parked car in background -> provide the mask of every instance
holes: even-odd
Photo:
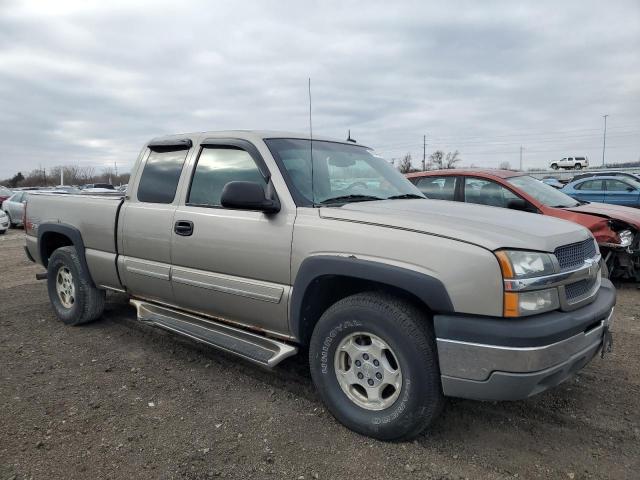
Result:
[[[81,189],[94,189],[98,188],[102,189],[115,190],[114,186],[108,183],[96,183],[92,184],[86,184],[81,187]]]
[[[584,178],[593,177],[604,177],[602,176],[612,177],[629,178],[636,181],[640,181],[640,174],[625,172],[595,171],[586,172],[574,175],[571,181],[576,181]]]
[[[605,266],[611,276],[640,280],[640,211],[633,208],[577,200],[530,176],[517,172],[502,170],[446,170],[414,173],[406,175],[428,198],[481,204],[526,211],[560,218],[578,223],[590,229],[597,241],[605,261]]]
[[[585,155],[580,157],[565,157],[560,160],[551,162],[550,167],[555,170],[562,169],[571,169],[580,170],[588,167],[588,159]]]
[[[0,204],[9,198],[13,193],[12,191],[7,188],[3,186],[0,186]]]
[[[544,183],[553,187],[557,189],[559,189],[563,188],[565,184],[561,182],[561,181],[554,177],[547,177],[540,180]]]
[[[0,210],[0,234],[4,234],[7,230],[9,227],[9,221],[8,217],[4,211]]]
[[[640,181],[631,178],[618,176],[597,176],[575,180],[563,187],[562,191],[573,198],[584,201],[593,202],[599,202],[630,207],[640,207]]]
[[[2,203],[2,209],[7,215],[9,219],[9,226],[12,227],[22,225],[23,220],[24,206],[28,193],[24,191],[18,191]]]

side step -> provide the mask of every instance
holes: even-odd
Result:
[[[138,320],[146,323],[190,338],[225,351],[238,355],[261,365],[272,368],[286,358],[297,353],[298,349],[292,345],[208,319],[132,298],[131,303],[136,307]]]

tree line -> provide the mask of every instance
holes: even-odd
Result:
[[[456,164],[462,160],[458,150],[451,152],[445,154],[442,150],[437,150],[427,157],[428,161],[424,162],[421,169],[415,168],[412,163],[412,157],[410,153],[408,153],[402,157],[398,166],[399,171],[404,174],[425,170],[451,169],[456,168]]]
[[[116,186],[128,183],[130,175],[129,173],[119,173],[118,175],[113,167],[105,167],[99,171],[92,166],[67,165],[54,167],[47,169],[35,169],[25,175],[21,172],[18,172],[10,178],[0,181],[1,185],[11,188],[24,187],[53,187],[61,184],[61,172],[64,185],[73,185],[77,186],[96,183],[109,183]]]

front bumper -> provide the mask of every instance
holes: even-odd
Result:
[[[603,279],[600,290],[592,303],[570,312],[557,311],[530,317],[512,319],[458,315],[436,315],[434,319],[443,391],[444,395],[481,400],[516,400],[529,397],[561,383],[589,363],[601,347],[605,331],[610,325],[616,298],[615,289],[609,280]]]

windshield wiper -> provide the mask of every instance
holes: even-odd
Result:
[[[406,193],[408,194],[402,194],[391,196],[386,198],[387,200],[404,199],[425,199],[426,197],[416,194],[410,193]]]
[[[367,195],[352,194],[348,195],[344,195],[330,198],[324,200],[319,203],[321,204],[344,203],[352,202],[371,201],[380,200],[384,200],[383,198],[375,196]]]

